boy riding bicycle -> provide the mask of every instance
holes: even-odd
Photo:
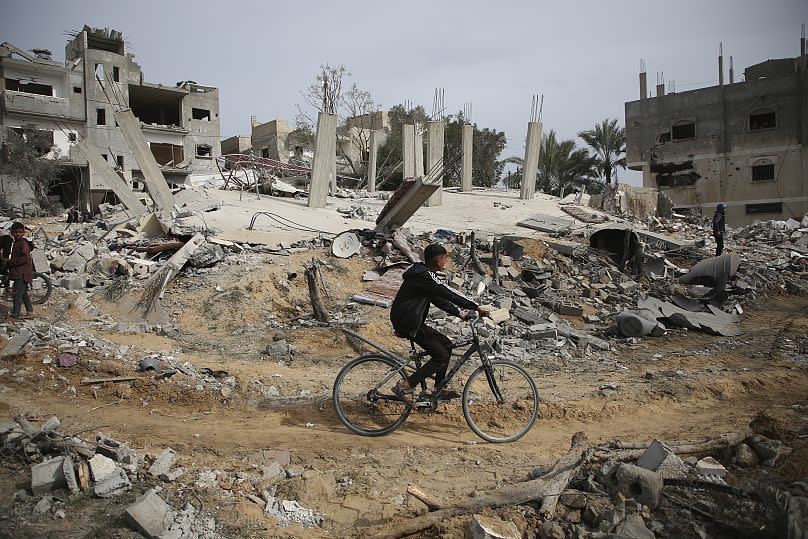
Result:
[[[403,273],[403,282],[391,306],[390,319],[396,334],[410,339],[424,349],[430,356],[430,360],[417,369],[412,375],[397,383],[393,390],[400,398],[410,401],[417,387],[430,376],[434,375],[436,388],[444,378],[451,356],[452,343],[450,339],[435,329],[425,324],[430,304],[464,320],[470,315],[466,312],[461,312],[458,306],[468,310],[473,310],[482,315],[486,315],[490,312],[438,280],[436,272],[444,270],[447,262],[447,250],[438,243],[427,246],[424,252],[424,263],[415,263]],[[442,400],[460,397],[456,391],[445,389],[437,397]]]

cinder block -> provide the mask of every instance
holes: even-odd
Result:
[[[35,465],[31,468],[31,489],[33,494],[37,496],[44,494],[65,486],[65,477],[63,471],[64,456],[55,458]]]
[[[149,468],[148,473],[156,478],[161,474],[168,473],[171,467],[174,463],[176,459],[176,452],[170,448],[166,448],[155,460],[151,467]]]
[[[509,309],[501,308],[490,312],[490,316],[493,321],[497,323],[501,323],[502,322],[510,319],[510,314]]]
[[[126,514],[128,518],[140,532],[150,539],[156,539],[167,530],[173,522],[175,517],[174,513],[169,505],[158,496],[152,488],[126,509]]]

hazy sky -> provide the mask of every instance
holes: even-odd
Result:
[[[249,133],[251,113],[263,122],[279,117],[293,122],[301,90],[310,84],[321,63],[346,64],[358,86],[368,90],[386,108],[409,99],[430,111],[435,86],[445,88],[447,111],[461,110],[464,102],[472,102],[476,124],[505,131],[509,142],[504,156],[522,154],[533,93],[544,94],[544,126],[567,138],[609,116],[624,121],[624,101],[638,99],[639,58],[646,58],[649,88],[654,88],[656,72],[664,70],[665,81],[675,80],[678,91],[716,84],[718,44],[723,40],[725,56],[733,55],[738,79],[746,66],[767,59],[799,55],[800,24],[808,19],[808,3],[798,1],[722,0],[542,2],[538,1],[369,1],[293,2],[196,0],[192,2],[140,0],[18,1],[1,0],[0,39],[24,49],[43,47],[53,51],[55,60],[64,60],[65,32],[80,29],[84,24],[121,30],[149,82],[171,84],[187,79],[219,87],[222,137]],[[623,181],[640,182],[639,173],[621,172]]]

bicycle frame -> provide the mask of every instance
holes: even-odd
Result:
[[[471,344],[462,355],[447,372],[443,380],[435,388],[433,394],[437,395],[443,390],[457,373],[475,353],[479,353],[480,358],[484,366],[489,364],[488,358],[481,351],[479,336],[476,327],[481,317],[477,317],[470,325],[472,332],[472,336],[452,342],[451,351]],[[340,328],[345,332],[376,348],[381,353],[394,361],[398,364],[398,368],[390,371],[384,378],[371,389],[370,393],[376,392],[381,387],[389,383],[403,370],[411,363],[415,364],[416,370],[420,365],[420,358],[430,355],[425,351],[415,353],[414,341],[410,340],[412,348],[411,356],[407,358],[388,350],[374,342],[361,336],[361,335],[346,328]],[[489,377],[488,381],[496,397],[500,399],[499,390]],[[422,389],[426,390],[426,382],[421,382]],[[377,397],[386,398],[385,396],[376,394]]]

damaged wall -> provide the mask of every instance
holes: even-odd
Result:
[[[643,186],[660,187],[672,200],[676,208],[700,208],[708,214],[718,202],[726,202],[728,225],[737,226],[758,219],[783,219],[789,216],[802,217],[808,210],[808,167],[802,142],[808,118],[805,95],[808,89],[799,58],[780,62],[778,76],[670,94],[625,103],[628,168],[643,171]],[[722,93],[726,112],[725,121],[721,111]],[[755,73],[754,67],[747,69],[747,75]]]

